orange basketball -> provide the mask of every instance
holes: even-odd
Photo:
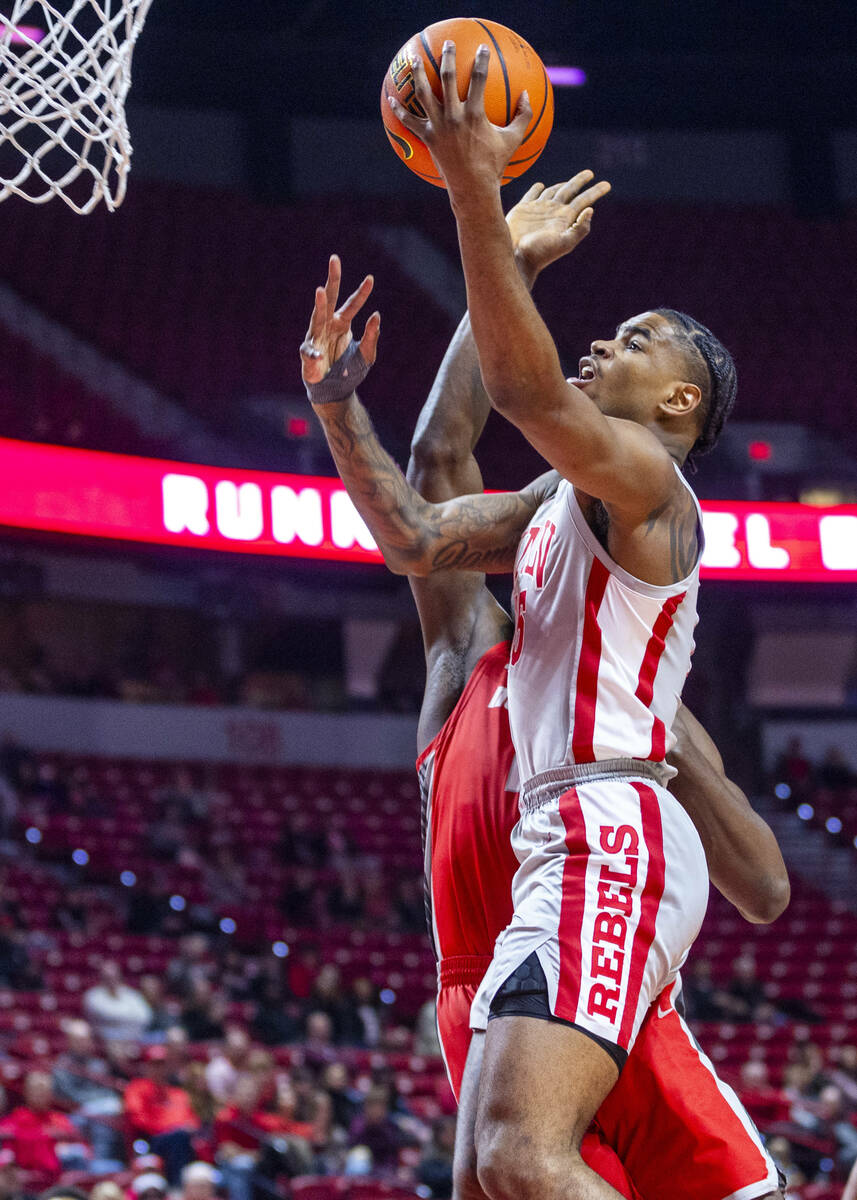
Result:
[[[526,41],[507,27],[491,21],[475,18],[452,18],[433,24],[409,39],[394,58],[384,78],[381,97],[381,112],[388,138],[396,153],[409,168],[422,178],[441,188],[445,185],[425,144],[406,129],[392,112],[386,97],[392,95],[412,113],[424,117],[424,111],[415,97],[410,59],[419,53],[424,63],[428,80],[438,99],[442,94],[439,72],[443,44],[448,39],[455,41],[459,96],[466,97],[477,47],[482,43],[491,47],[491,54],[485,92],[485,107],[488,118],[493,124],[505,126],[513,119],[521,92],[528,90],[533,116],[521,146],[516,150],[502,177],[503,184],[525,172],[541,154],[553,125],[554,108],[552,87],[540,58]]]

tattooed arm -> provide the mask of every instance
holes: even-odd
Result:
[[[705,850],[712,882],[749,922],[769,923],[780,915],[789,902],[790,890],[787,872],[775,837],[769,826],[752,808],[744,792],[726,776],[722,759],[712,739],[688,709],[681,705],[672,728],[678,740],[667,759],[679,772],[670,783],[670,790],[687,811],[697,829]]]
[[[346,400],[314,405],[339,473],[354,504],[372,532],[392,572],[419,576],[446,569],[506,572],[512,568],[519,538],[535,511],[556,486],[557,477],[552,471],[519,492],[493,495],[475,494],[430,504],[407,482],[392,457],[382,448],[366,411],[354,392]],[[326,286],[318,289],[309,330],[302,348],[304,380],[318,381],[325,378],[332,364],[341,357],[351,340],[350,323],[371,292],[373,280],[369,276],[337,311],[341,270],[338,258],[332,255]],[[369,317],[359,351],[367,362],[374,361],[380,321],[377,313]]]
[[[512,568],[520,537],[538,507],[557,484],[553,471],[517,493],[473,494],[434,504],[424,500],[405,478],[393,458],[381,447],[368,414],[355,393],[344,402],[314,406],[342,481],[384,555],[388,568],[397,574],[426,575],[438,570],[459,569],[487,572],[509,572]]]

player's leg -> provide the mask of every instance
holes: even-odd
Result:
[[[621,1195],[587,1166],[580,1154],[580,1145],[594,1114],[618,1078],[618,1068],[612,1056],[588,1035],[566,1024],[524,1016],[498,1016],[490,1021],[485,1041],[476,1128],[476,1147],[479,1181],[490,1200],[615,1200]]]
[[[718,1077],[715,1068],[699,1046],[675,1005],[680,985],[678,981],[660,996],[647,1014],[617,1084],[598,1112],[598,1123],[608,1144],[620,1155],[645,1200],[674,1200],[674,1180],[682,1179],[684,1200],[721,1200],[725,1196],[740,1196],[744,1200],[769,1200],[781,1196],[781,1177],[753,1122],[733,1090]]]
[[[475,1136],[479,1084],[485,1043],[485,1034],[474,1030],[460,1086],[453,1170],[453,1200],[485,1200],[485,1193],[478,1179]]]

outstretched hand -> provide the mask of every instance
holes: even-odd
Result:
[[[300,348],[304,384],[318,384],[325,378],[331,367],[345,352],[352,341],[351,323],[368,298],[374,286],[374,279],[370,274],[337,310],[337,305],[341,279],[341,265],[339,257],[335,254],[330,257],[326,284],[316,289],[314,306],[306,336]],[[361,355],[367,364],[374,364],[380,328],[380,314],[376,311],[368,319],[358,346]]]
[[[532,109],[526,91],[521,94],[515,115],[507,126],[496,126],[488,120],[485,110],[484,99],[490,55],[489,46],[481,45],[477,48],[466,100],[460,100],[457,80],[455,43],[449,40],[444,43],[440,67],[442,99],[436,97],[428,81],[422,59],[418,55],[411,58],[415,96],[426,113],[425,119],[415,115],[392,96],[387,98],[396,117],[427,146],[451,194],[458,188],[466,188],[481,176],[492,182],[498,182],[514,152],[522,142],[532,117]]]
[[[572,251],[590,232],[594,203],[610,191],[611,185],[605,180],[589,186],[594,176],[592,171],[586,169],[565,182],[546,187],[541,183],[534,184],[508,213],[506,218],[518,258],[526,273],[533,278],[548,265]]]

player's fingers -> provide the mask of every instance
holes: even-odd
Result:
[[[329,260],[328,275],[325,287],[327,310],[331,314],[336,308],[341,281],[341,262],[338,255],[332,254]]]
[[[541,200],[544,202],[548,202],[554,199],[560,188],[564,186],[563,183],[556,183],[545,188],[541,196]]]
[[[367,275],[356,290],[349,296],[336,313],[337,318],[344,324],[350,324],[356,314],[360,310],[373,289],[374,283],[373,276]]]
[[[373,364],[375,360],[380,330],[380,313],[376,311],[368,318],[359,346],[360,354],[369,365]]]
[[[514,134],[516,147],[522,142],[533,115],[531,105],[527,91],[523,91],[519,99],[515,116],[508,126],[511,138]]]
[[[538,182],[533,184],[517,203],[523,203],[535,200],[544,194],[545,190],[545,184]]]
[[[427,116],[431,117],[437,108],[437,102],[427,78],[423,61],[419,55],[413,55],[410,60],[413,74],[414,95],[421,105]]]
[[[591,170],[587,169],[578,173],[574,176],[560,185],[556,193],[555,198],[561,203],[568,203],[587,184],[592,180],[594,174]]]
[[[327,321],[327,300],[325,288],[317,286],[315,296],[315,303],[311,317],[306,340],[315,343],[325,336]]]
[[[404,127],[421,139],[425,137],[425,128],[428,123],[426,118],[417,117],[408,111],[395,97],[388,95],[387,100],[392,112]]]
[[[439,72],[442,91],[444,112],[448,113],[455,112],[459,109],[461,104],[458,87],[457,74],[457,61],[456,46],[454,40],[446,40],[443,45]]]
[[[570,201],[570,211],[576,215],[585,209],[593,206],[595,202],[611,191],[611,184],[606,181],[600,181],[581,192]]]
[[[480,44],[475,55],[467,96],[467,107],[473,112],[484,114],[484,97],[490,60],[490,48],[484,44]]]
[[[573,223],[566,231],[566,237],[574,238],[576,242],[582,240],[587,236],[590,231],[593,212],[593,208],[588,208],[581,212]]]

